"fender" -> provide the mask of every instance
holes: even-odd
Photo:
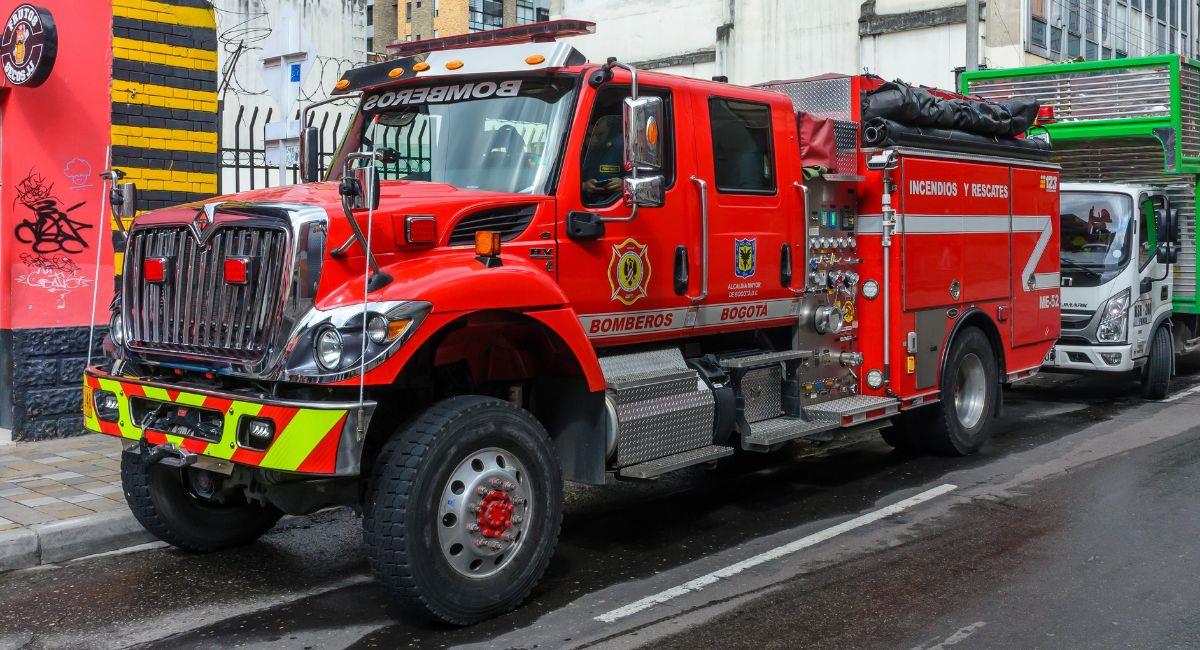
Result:
[[[434,309],[410,339],[391,358],[367,374],[367,383],[371,385],[389,384],[397,377],[414,352],[449,324],[470,313],[488,311],[506,311],[524,314],[540,322],[558,335],[577,360],[590,392],[604,391],[605,382],[595,351],[587,337],[577,314],[560,288],[546,271],[518,257],[501,255],[502,265],[486,269],[469,251],[455,251],[454,255],[438,256],[433,259],[415,259],[383,267],[398,280],[370,295],[370,300],[422,300],[432,304]],[[361,302],[361,285],[353,281],[344,285],[321,304],[323,309]],[[343,380],[340,385],[357,385],[358,377]]]
[[[977,314],[988,322],[999,336],[999,328],[987,313],[977,307],[972,306],[961,313],[955,321],[943,345],[942,356],[939,372],[939,394],[944,378],[950,345],[968,320],[975,320]],[[999,347],[995,351],[997,355],[997,376],[1003,382],[1006,376],[1007,358],[1005,352],[1003,339],[1001,335]],[[997,401],[994,414],[998,417],[1002,415],[1004,390],[997,390]],[[991,334],[985,330],[984,333],[994,345]]]

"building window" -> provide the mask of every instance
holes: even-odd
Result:
[[[775,170],[772,146],[770,105],[765,104],[715,97],[709,99],[709,104],[714,163],[714,176],[718,191],[725,193],[752,194],[768,194],[776,191]]]
[[[411,22],[412,18],[412,2],[406,3],[406,8],[405,12],[406,20],[407,21]]]
[[[503,27],[503,0],[469,0],[468,29],[472,32],[484,31]]]
[[[372,27],[374,23],[374,16],[373,5],[368,5],[366,9],[366,23],[368,27]]]
[[[536,13],[532,0],[516,0],[516,24],[521,25],[532,23],[536,21]]]
[[[367,52],[374,52],[374,37],[368,37],[366,47]]]
[[[1193,32],[1192,18],[1197,0],[1030,0],[1028,17],[1029,35],[1025,48],[1031,53],[1053,60],[1080,57],[1090,60],[1121,58],[1173,53],[1192,57],[1196,51],[1196,36]]]

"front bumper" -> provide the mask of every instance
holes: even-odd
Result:
[[[1133,345],[1105,346],[1081,346],[1056,344],[1053,349],[1053,359],[1044,360],[1042,368],[1046,370],[1076,371],[1125,372],[1135,369],[1138,365],[1133,358]]]
[[[305,474],[333,476],[353,476],[359,474],[365,432],[376,403],[368,401],[363,404],[360,428],[358,402],[316,402],[278,400],[230,392],[207,390],[123,377],[115,377],[96,367],[85,370],[83,405],[85,427],[93,431],[134,441],[144,440],[150,447],[168,444],[192,454],[252,467]],[[211,415],[221,424],[206,437],[144,428],[134,417],[134,399],[142,412],[148,407],[159,408],[195,409]],[[238,436],[244,417],[273,422],[274,437],[265,449],[259,450],[243,445]],[[98,413],[95,402],[95,391],[107,391],[116,395],[118,410],[114,418],[106,419]]]

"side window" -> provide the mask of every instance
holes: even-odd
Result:
[[[623,163],[623,100],[630,95],[630,86],[610,86],[604,88],[597,94],[589,121],[582,152],[581,167],[581,194],[583,206],[599,207],[611,204],[621,197],[624,174]],[[663,133],[665,186],[669,187],[674,179],[673,132],[672,109],[669,92],[660,89],[639,87],[640,94],[662,97],[664,101],[664,123]]]
[[[1149,198],[1144,198],[1141,202],[1141,218],[1137,225],[1139,229],[1138,236],[1138,260],[1139,268],[1143,268],[1151,260],[1151,243],[1149,238],[1149,234],[1152,226],[1155,222],[1155,207],[1153,202]]]
[[[775,167],[772,145],[770,105],[716,97],[709,100],[716,187],[720,192],[750,194],[774,192],[776,188]]]

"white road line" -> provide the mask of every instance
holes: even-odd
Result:
[[[1164,402],[1172,402],[1197,393],[1200,392],[1200,385],[1198,385],[1185,390],[1170,396],[1162,400]]]
[[[860,516],[712,572],[680,585],[655,594],[595,617],[596,622],[610,623],[711,585],[724,578],[728,578],[754,567],[786,556],[855,529],[880,520],[955,490],[957,486],[950,484],[944,484],[896,503]]]

